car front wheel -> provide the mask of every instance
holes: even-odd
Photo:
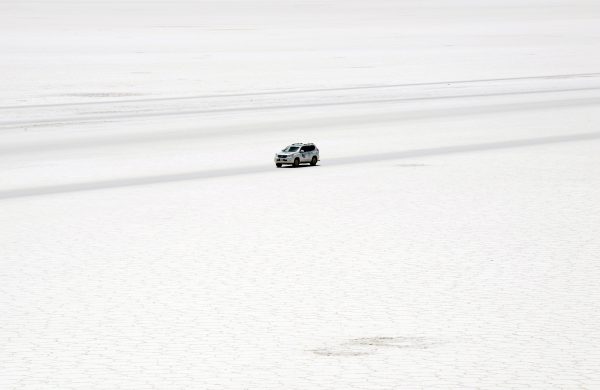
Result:
[[[282,164],[280,163],[276,163],[276,167],[278,168],[282,167]]]
[[[300,163],[300,162],[299,158],[297,158],[294,160],[293,167],[299,167]]]

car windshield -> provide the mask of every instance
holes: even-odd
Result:
[[[283,151],[284,152],[295,152],[299,150],[299,147],[297,146],[290,146],[286,147]]]

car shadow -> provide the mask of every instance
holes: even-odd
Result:
[[[300,165],[297,167],[291,166],[293,165],[286,166],[282,166],[281,169],[291,169],[302,168],[313,167],[317,167],[321,165],[319,164],[315,165]]]

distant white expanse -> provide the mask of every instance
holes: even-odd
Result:
[[[600,388],[600,4],[596,1],[475,0],[183,1],[0,0],[0,389],[331,389]],[[316,167],[275,169],[273,153],[298,140],[317,143],[323,161]]]

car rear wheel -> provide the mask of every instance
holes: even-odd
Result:
[[[317,157],[315,156],[313,156],[311,161],[310,164],[311,166],[315,166],[317,163]]]
[[[276,163],[276,167],[278,168],[282,167],[282,164],[280,163]]]
[[[299,167],[300,163],[300,162],[299,158],[297,158],[294,160],[293,167]]]

